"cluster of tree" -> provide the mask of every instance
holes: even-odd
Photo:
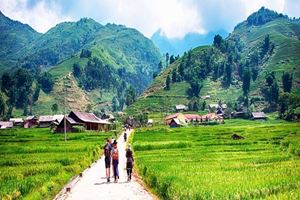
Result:
[[[95,57],[89,59],[86,66],[82,69],[78,63],[73,64],[73,73],[75,77],[79,79],[79,84],[86,90],[92,90],[97,88],[106,89],[110,89],[114,82],[114,76],[115,72],[113,68],[109,65],[105,65],[102,61]]]
[[[257,26],[262,25],[275,19],[280,18],[288,18],[288,16],[281,14],[276,13],[278,12],[272,11],[263,7],[260,10],[254,13],[247,18],[247,22],[249,25],[253,25]]]
[[[39,91],[39,87],[33,88],[33,84],[34,80],[30,73],[24,69],[20,68],[10,73],[4,72],[1,78],[1,90],[3,94],[0,95],[0,107],[2,107],[1,116],[7,118],[11,117],[12,113],[14,107],[21,109],[24,109],[24,115],[28,114],[28,106],[38,99]],[[4,99],[4,94],[9,98],[6,102]]]
[[[92,56],[92,52],[90,50],[86,49],[82,49],[80,54],[80,58],[90,58]]]
[[[189,101],[188,106],[189,111],[194,111],[198,112],[198,111],[202,110],[202,111],[206,109],[206,102],[205,100],[201,101],[200,102],[199,98],[194,97]]]

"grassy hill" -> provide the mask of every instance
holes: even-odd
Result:
[[[108,24],[104,26],[91,19],[84,18],[76,22],[65,22],[57,25],[44,34],[40,34],[36,32],[30,27],[19,22],[13,21],[1,14],[0,19],[0,25],[4,31],[0,35],[3,44],[0,49],[3,54],[0,66],[0,72],[9,69],[14,69],[20,67],[29,70],[34,80],[32,91],[34,91],[36,85],[39,81],[40,77],[44,76],[43,72],[49,72],[54,80],[53,91],[46,93],[41,90],[39,98],[33,105],[32,111],[36,114],[46,114],[51,113],[51,106],[55,103],[59,105],[59,113],[64,105],[63,98],[64,92],[62,91],[64,77],[68,79],[67,109],[85,110],[88,106],[95,110],[105,107],[110,108],[113,97],[124,98],[126,89],[132,86],[138,94],[142,93],[153,79],[153,74],[157,71],[161,56],[159,51],[150,40],[134,29],[126,27],[122,25]],[[72,74],[74,64],[78,64],[81,69],[81,74],[76,77]],[[23,108],[14,109],[13,115],[17,116],[21,115]],[[12,46],[11,41],[15,41],[16,49],[8,54],[9,47]],[[92,55],[82,55],[82,51],[88,52]],[[22,40],[18,40],[17,36],[18,32]],[[13,62],[10,62],[10,55],[14,58]],[[106,78],[107,84],[103,83]],[[89,64],[89,71],[86,69]],[[96,70],[93,74],[92,70]]]
[[[293,81],[292,94],[300,94],[300,84],[299,80],[300,74],[300,59],[299,55],[300,49],[300,25],[298,21],[292,20],[287,17],[280,14],[276,14],[269,19],[254,26],[251,20],[256,15],[272,16],[274,12],[263,8],[251,16],[245,21],[237,25],[234,30],[224,41],[224,47],[217,47],[216,45],[199,47],[192,50],[181,57],[169,66],[155,78],[152,84],[128,110],[129,114],[144,111],[152,112],[155,111],[173,112],[175,104],[183,104],[187,105],[191,99],[187,93],[188,88],[190,87],[189,80],[196,78],[202,73],[206,73],[202,81],[203,86],[200,92],[200,96],[210,95],[211,99],[205,100],[208,103],[216,103],[220,100],[227,103],[232,106],[237,102],[237,99],[243,95],[242,84],[242,76],[238,73],[248,66],[253,73],[256,69],[258,74],[256,78],[251,80],[249,97],[253,97],[262,98],[261,88],[265,83],[265,78],[267,74],[274,72],[278,86],[282,88],[281,79],[283,72],[290,72],[293,76]],[[164,90],[168,75],[171,79],[174,71],[178,77],[180,65],[184,65],[184,71],[189,73],[187,78],[171,83],[170,90]],[[274,47],[272,51],[260,59],[260,49],[264,40],[268,34],[270,42]],[[229,59],[234,60],[231,62],[232,74],[232,80],[229,86],[224,86],[224,81],[226,73],[225,68]],[[252,110],[263,110],[266,106],[266,101],[259,101],[252,104]],[[258,54],[259,60],[255,65],[252,61],[254,52]],[[220,65],[224,70],[216,77],[215,69],[220,70]],[[190,62],[187,61],[190,55]],[[231,51],[226,50],[231,48]]]
[[[3,15],[3,14],[0,10],[0,28],[1,32],[0,37],[0,71],[1,71],[5,68],[9,67],[17,62],[17,58],[15,55],[19,50],[24,48],[31,43],[41,35],[41,34],[37,32],[29,26],[25,24],[23,24],[17,21],[14,21]]]

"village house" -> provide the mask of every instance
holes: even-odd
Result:
[[[13,123],[14,126],[23,126],[24,121],[23,120],[22,118],[10,118],[9,121]]]
[[[267,118],[264,112],[252,112],[251,115],[251,119],[254,120],[266,120]]]
[[[153,119],[148,119],[147,124],[148,127],[152,127],[153,125]]]
[[[34,116],[28,116],[24,121],[24,128],[30,128],[34,126],[38,125],[38,118]]]
[[[188,110],[188,107],[184,105],[180,105],[182,104],[178,105],[175,106],[176,112],[184,112]]]
[[[39,116],[38,121],[38,127],[43,128],[50,127],[53,123],[55,120],[53,116],[49,115],[44,115],[46,116]]]
[[[175,113],[177,114],[170,115],[165,118],[165,124],[168,125],[171,123],[172,119],[178,119],[180,122],[185,123],[186,123],[186,119],[187,120],[184,114],[180,113]]]
[[[66,117],[62,119],[56,127],[56,132],[59,133],[63,133],[64,131],[64,123],[66,119],[66,132],[72,132],[73,130],[73,126],[81,125],[81,126],[85,125],[83,123],[79,123],[77,122],[73,119],[71,117],[65,116]]]
[[[177,118],[172,118],[169,124],[168,125],[172,128],[184,126],[187,124],[184,122],[183,122]]]
[[[67,116],[71,118],[76,122],[82,124],[84,124],[85,128],[88,130],[104,131],[108,131],[110,127],[111,123],[105,120],[102,120],[92,113],[79,112],[71,111],[71,113]]]
[[[13,122],[9,121],[0,121],[0,129],[4,129],[13,128]]]

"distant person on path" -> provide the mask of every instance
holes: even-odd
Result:
[[[105,157],[105,164],[106,172],[107,182],[110,182],[110,175],[111,159],[112,147],[110,139],[107,139],[106,143],[104,147],[104,153],[103,153]]]
[[[117,183],[119,178],[119,172],[118,168],[119,160],[119,154],[117,146],[117,141],[115,140],[113,144],[112,155],[112,159],[113,169],[115,182]]]
[[[129,182],[131,179],[131,177],[133,165],[134,162],[133,153],[131,149],[131,147],[129,144],[126,152],[126,156],[127,160],[126,165],[128,180]]]
[[[124,140],[126,143],[127,139],[127,132],[125,130],[124,135]]]

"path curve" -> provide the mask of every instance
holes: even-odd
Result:
[[[156,199],[140,185],[134,176],[131,182],[127,182],[127,176],[125,167],[126,163],[125,153],[126,143],[124,142],[123,135],[118,138],[119,160],[119,168],[120,178],[118,183],[114,183],[112,178],[112,183],[107,183],[105,172],[104,155],[95,163],[91,167],[84,171],[82,178],[77,178],[72,181],[62,190],[60,194],[56,199],[61,200],[97,200],[101,199],[106,200],[152,200]],[[71,191],[66,193],[66,188],[71,186]],[[128,134],[128,138],[132,131],[132,130]]]

